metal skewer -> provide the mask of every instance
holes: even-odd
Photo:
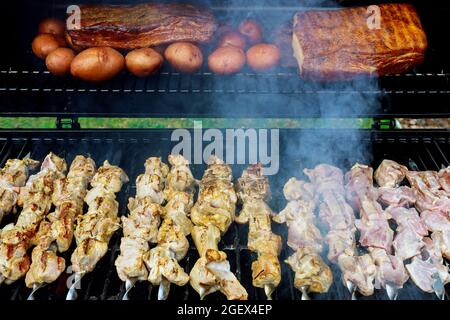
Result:
[[[442,281],[438,272],[435,272],[432,276],[433,280],[434,280],[433,284],[433,288],[435,293],[440,300],[445,300],[445,292],[444,285]]]
[[[272,297],[271,296],[274,290],[274,286],[270,285],[265,285],[264,288],[265,293],[267,298],[267,300],[272,300]]]
[[[76,273],[75,276],[75,280],[73,284],[71,286],[67,294],[66,299],[67,300],[75,300],[78,298],[77,291],[77,287],[81,280],[84,275],[85,274]]]
[[[134,280],[127,279],[126,283],[125,284],[125,290],[126,290],[122,298],[122,300],[129,300],[129,292],[134,288],[136,281]]]
[[[385,287],[388,296],[390,300],[397,300],[398,296],[398,294],[399,288],[394,285],[387,283],[386,284],[386,289]]]
[[[168,297],[170,290],[170,282],[164,277],[162,277],[162,279],[161,283],[159,287],[158,294],[158,300],[166,300]]]
[[[351,300],[357,300],[356,295],[356,286],[352,282],[347,280],[346,282],[346,286],[349,291],[351,294]]]
[[[47,285],[46,283],[36,284],[33,285],[33,289],[29,296],[28,296],[27,300],[35,300],[34,294],[40,289],[46,286]]]
[[[300,290],[302,293],[301,300],[303,300],[307,301],[311,300],[311,299],[308,293],[308,288],[305,286],[304,286],[300,288]]]

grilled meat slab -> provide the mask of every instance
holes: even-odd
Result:
[[[312,10],[297,13],[294,18],[294,27],[293,42],[294,54],[298,62],[302,77],[323,80],[338,80],[361,75],[383,75],[404,72],[423,62],[427,44],[427,40],[418,15],[413,6],[406,4],[379,4],[381,16],[380,29],[369,29],[368,19],[372,16],[367,11],[367,7],[358,7],[335,10]]]
[[[210,41],[217,27],[213,14],[207,9],[185,4],[161,4],[150,3],[146,4],[113,6],[109,5],[81,5],[81,25],[79,29],[67,31],[67,39],[72,46],[80,48],[104,46],[123,49],[133,49],[160,45],[178,41],[201,42],[206,42]]]

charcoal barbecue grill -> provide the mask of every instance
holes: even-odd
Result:
[[[130,181],[119,194],[120,214],[127,214],[127,198],[135,194],[135,178],[142,172],[145,159],[150,156],[162,156],[165,162],[173,144],[170,140],[171,130],[157,129],[88,130],[79,127],[77,119],[81,117],[205,117],[234,118],[369,117],[393,121],[394,117],[433,117],[448,118],[450,114],[450,67],[445,39],[446,21],[450,14],[450,5],[427,6],[425,1],[412,1],[417,7],[429,39],[429,50],[424,64],[406,74],[389,75],[380,79],[326,84],[311,83],[300,79],[296,69],[285,68],[266,74],[256,74],[248,70],[233,76],[219,76],[211,73],[205,68],[193,75],[180,74],[166,66],[157,77],[138,79],[124,72],[119,77],[101,84],[91,84],[70,78],[56,78],[44,70],[43,64],[31,55],[30,44],[37,24],[42,18],[53,15],[63,16],[68,1],[49,1],[45,4],[34,1],[20,0],[7,4],[8,15],[4,29],[12,31],[7,36],[10,50],[0,62],[0,116],[5,117],[55,117],[57,126],[54,130],[0,130],[0,166],[10,158],[20,158],[29,154],[33,159],[42,160],[49,151],[65,157],[69,163],[77,154],[89,155],[99,164],[107,160],[122,167],[130,177]],[[413,170],[437,170],[450,165],[450,132],[447,127],[440,130],[379,130],[377,120],[373,129],[361,130],[292,129],[280,128],[280,173],[270,177],[272,195],[270,207],[278,213],[286,203],[282,194],[283,185],[292,176],[301,177],[302,168],[311,167],[329,159],[316,158],[313,162],[301,152],[302,144],[294,151],[287,146],[297,139],[307,143],[307,136],[321,135],[338,145],[344,143],[340,137],[355,134],[360,135],[362,149],[353,153],[337,154],[334,162],[347,171],[356,161],[376,166],[385,158],[393,159]],[[110,242],[108,253],[93,272],[84,278],[78,296],[84,300],[121,300],[125,292],[125,284],[118,279],[114,263],[119,251],[121,232],[117,232]],[[227,253],[233,270],[249,293],[249,299],[265,299],[264,292],[251,285],[251,263],[256,256],[246,248],[248,226],[233,224],[218,246]],[[235,14],[241,17],[266,17],[265,21],[278,22],[296,10],[317,5],[318,1],[306,1],[303,7],[298,8],[298,1],[268,1],[263,6],[257,1],[216,1],[207,2],[218,14]],[[282,262],[282,281],[272,297],[279,300],[300,299],[302,294],[293,285],[293,272]],[[37,292],[35,300],[64,300],[71,273],[64,273],[56,282]],[[26,300],[30,292],[22,280],[12,285],[0,287],[0,300]],[[312,294],[313,299],[350,299],[350,294],[339,279],[339,271],[334,268],[335,282],[327,294]],[[130,293],[130,298],[136,300],[156,300],[158,289],[143,281]],[[423,293],[409,280],[399,294],[399,299],[437,299],[435,295]],[[173,286],[168,300],[198,300],[198,294],[188,285],[180,288]],[[199,256],[191,240],[191,247],[187,256],[181,263],[188,273]],[[286,226],[273,225],[274,232],[284,236],[281,262],[292,252],[286,245]],[[194,175],[198,180],[205,170],[205,165],[192,165]],[[388,299],[385,291],[377,290],[373,296],[359,299]],[[245,165],[233,165],[234,179],[242,173]],[[341,5],[367,4],[367,1],[339,1]],[[348,97],[347,103],[336,108],[332,103]],[[207,299],[225,299],[221,294],[211,294]],[[362,102],[367,100],[376,102],[370,109]],[[66,120],[71,124],[68,129],[61,129]],[[69,261],[72,249],[62,257]],[[11,215],[2,222],[2,226],[11,221]],[[108,3],[131,2],[113,0]],[[324,3],[329,7],[337,4]],[[447,288],[446,300],[450,293]]]

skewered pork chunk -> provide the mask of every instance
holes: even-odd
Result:
[[[374,177],[379,187],[388,187],[393,188],[398,187],[400,183],[404,180],[408,172],[408,168],[402,165],[401,165],[394,161],[385,159],[382,162],[375,172]]]
[[[330,229],[352,229],[354,226],[355,218],[353,210],[349,204],[345,200],[344,196],[340,194],[329,191],[325,191],[322,195],[323,200],[320,207],[319,217],[324,224]]]
[[[450,230],[450,217],[447,213],[447,215],[443,212],[435,210],[435,211],[428,210],[421,213],[421,218],[427,227],[431,232],[442,231],[446,231]]]
[[[306,287],[310,292],[321,293],[327,293],[333,282],[333,276],[331,270],[328,265],[326,265],[321,257],[315,251],[311,251],[307,248],[300,248],[291,256],[285,261],[292,269],[295,272],[294,285],[297,289],[302,290]]]

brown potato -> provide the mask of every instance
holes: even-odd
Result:
[[[246,41],[244,37],[240,33],[236,32],[230,32],[228,33],[227,33],[221,38],[219,42],[218,47],[232,46],[243,49],[244,50],[246,46]]]
[[[56,36],[63,37],[65,36],[65,33],[66,27],[64,22],[58,19],[54,18],[49,18],[40,22],[39,26],[38,27],[38,33],[41,34],[52,34]]]
[[[160,68],[164,62],[164,58],[156,51],[150,48],[144,48],[140,49],[137,49],[130,52],[126,55],[126,66],[129,72],[139,77],[145,77],[156,73]]]
[[[267,71],[277,66],[280,60],[280,50],[275,45],[269,44],[257,44],[249,49],[247,52],[247,62],[250,68],[256,71]]]
[[[263,37],[262,34],[262,30],[261,26],[255,21],[249,19],[242,22],[239,27],[239,32],[244,36],[245,36],[249,44],[253,45],[261,42]]]
[[[33,40],[32,45],[32,50],[36,56],[37,56],[42,59],[44,59],[53,51],[62,46],[60,41],[54,35],[50,34],[40,34]]]
[[[49,54],[46,59],[46,65],[49,71],[53,74],[57,76],[62,76],[66,74],[70,73],[71,63],[75,57],[75,53],[72,49],[66,48],[58,48]]]
[[[171,44],[166,50],[165,53],[165,57],[173,67],[177,70],[181,72],[189,73],[193,73],[199,70],[203,63],[203,55],[200,49],[196,46],[190,43],[186,42],[180,42]]]
[[[86,81],[99,82],[111,79],[120,73],[123,69],[125,65],[125,60],[121,53],[120,53],[114,49],[107,47],[93,47],[83,51],[76,56],[72,62],[71,67],[71,74],[76,77]]]
[[[244,51],[240,48],[235,47],[231,46],[227,46],[216,49],[209,57],[208,60],[208,65],[211,70],[215,73],[220,74],[231,74],[239,72],[243,68],[245,64],[246,59]]]

